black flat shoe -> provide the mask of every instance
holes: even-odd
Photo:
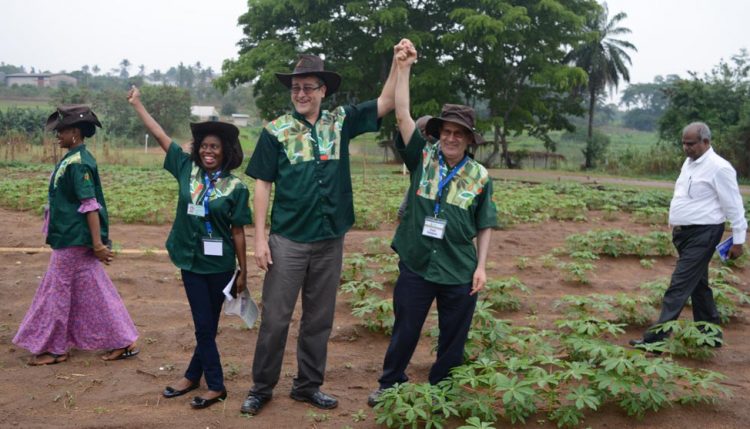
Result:
[[[338,400],[335,398],[320,391],[316,391],[316,392],[310,395],[301,394],[293,391],[289,394],[291,398],[297,401],[309,403],[314,406],[321,409],[332,409],[338,407]]]
[[[176,397],[181,396],[189,392],[198,388],[201,383],[195,383],[182,390],[177,390],[170,386],[167,386],[162,393],[163,397],[168,398],[172,398]]]
[[[198,396],[194,397],[190,404],[193,409],[201,409],[206,408],[220,401],[224,401],[227,397],[227,393],[225,390],[220,396],[210,399],[206,399]]]
[[[266,403],[270,401],[271,397],[263,397],[256,394],[252,392],[250,392],[244,401],[240,409],[241,413],[252,415],[257,415]]]

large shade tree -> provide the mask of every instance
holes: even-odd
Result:
[[[415,117],[425,114],[437,115],[443,103],[457,102],[475,105],[481,110],[488,106],[490,118],[483,121],[481,126],[495,130],[494,149],[487,163],[494,164],[498,159],[498,145],[502,145],[508,163],[507,136],[525,131],[552,144],[548,131],[570,127],[565,115],[582,114],[580,101],[572,89],[585,83],[585,73],[566,62],[567,47],[577,45],[584,35],[585,16],[597,7],[595,0],[465,0],[461,1],[427,0],[412,1],[396,0],[351,1],[249,0],[247,13],[239,18],[244,34],[238,59],[225,61],[222,76],[215,83],[222,90],[248,82],[253,84],[257,105],[262,116],[268,120],[289,109],[289,93],[275,79],[274,72],[292,70],[298,53],[303,51],[323,55],[328,68],[339,72],[343,77],[342,87],[328,102],[333,105],[364,100],[378,96],[389,69],[393,47],[403,36],[412,39],[419,52],[418,65],[414,68],[411,83],[412,112]],[[382,131],[385,135],[394,130],[393,118],[387,116]]]
[[[619,37],[631,33],[630,29],[620,26],[621,22],[628,16],[623,12],[615,14],[610,20],[607,4],[604,3],[595,14],[591,14],[586,25],[589,31],[584,41],[574,47],[568,55],[568,60],[574,63],[588,73],[588,82],[586,86],[588,98],[588,120],[587,145],[584,151],[586,168],[593,167],[597,152],[596,143],[593,134],[593,123],[597,99],[604,94],[606,89],[616,89],[621,79],[629,83],[630,77],[628,67],[632,62],[627,50],[637,51],[636,47],[631,43]]]
[[[586,82],[585,73],[578,67],[569,67],[564,47],[579,42],[584,34],[585,15],[597,6],[593,0],[562,0],[550,1],[528,0],[479,0],[463,2],[462,7],[454,9],[450,15],[455,21],[455,29],[444,38],[453,58],[451,64],[462,71],[467,78],[468,93],[487,103],[489,113],[485,121],[493,129],[492,152],[484,162],[488,165],[495,165],[502,153],[503,164],[512,167],[507,138],[525,132],[544,141],[548,151],[556,146],[549,135],[549,131],[562,129],[573,130],[566,116],[582,114],[580,98],[576,97],[574,89]]]

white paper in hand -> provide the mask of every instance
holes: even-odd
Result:
[[[240,316],[249,328],[252,328],[258,317],[259,311],[257,305],[250,296],[249,291],[245,288],[235,299],[232,295],[232,289],[234,286],[234,280],[238,273],[237,271],[235,273],[229,282],[223,290],[225,296],[224,313],[228,315],[235,315]]]

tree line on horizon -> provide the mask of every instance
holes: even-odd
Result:
[[[66,74],[78,78],[78,86],[63,85],[59,88],[42,88],[31,86],[0,87],[0,97],[45,99],[50,101],[50,107],[61,104],[89,104],[97,113],[104,126],[102,131],[104,135],[123,140],[141,138],[145,132],[143,126],[133,115],[124,95],[132,84],[142,88],[144,102],[169,134],[176,135],[184,134],[191,119],[190,106],[196,104],[214,105],[225,116],[240,112],[256,115],[252,93],[249,87],[241,86],[222,93],[212,85],[215,73],[211,68],[202,68],[199,61],[194,65],[180,64],[163,73],[156,70],[146,75],[142,64],[136,74],[130,74],[131,63],[126,59],[122,59],[119,69],[112,69],[108,74],[99,74],[98,67],[91,68],[85,64],[81,69]],[[0,110],[0,135],[7,135],[12,132],[23,132],[31,137],[43,134],[43,125],[49,112],[41,108],[28,107]],[[0,72],[8,74],[24,71],[23,67],[0,63]]]

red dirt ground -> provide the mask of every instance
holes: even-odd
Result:
[[[327,375],[323,390],[340,398],[340,407],[327,413],[289,399],[288,394],[296,368],[295,347],[299,313],[295,313],[280,381],[273,399],[258,417],[242,417],[238,410],[251,383],[250,367],[258,329],[243,329],[239,318],[223,316],[218,341],[227,380],[228,401],[198,412],[189,408],[189,396],[168,400],[160,398],[162,388],[182,375],[195,342],[190,314],[177,270],[165,256],[147,252],[141,255],[119,255],[107,270],[119,290],[139,330],[141,354],[132,359],[104,364],[96,352],[74,351],[66,363],[44,367],[27,367],[28,352],[10,343],[48,264],[48,252],[26,253],[13,251],[2,253],[0,277],[0,427],[39,428],[64,427],[91,428],[145,428],[168,427],[212,428],[256,427],[261,428],[376,428],[373,411],[365,405],[367,395],[375,386],[388,340],[384,335],[371,333],[357,323],[344,299],[340,299],[336,311],[335,330],[330,342]],[[519,312],[504,313],[500,317],[519,321],[533,312],[546,327],[559,315],[552,302],[565,294],[633,292],[641,282],[669,276],[674,264],[674,257],[658,258],[653,269],[642,268],[637,258],[600,259],[589,286],[566,283],[557,270],[544,270],[536,258],[563,244],[566,235],[595,228],[621,228],[641,234],[654,228],[631,223],[626,215],[615,221],[603,221],[593,212],[586,223],[560,222],[515,226],[508,230],[493,232],[489,269],[489,277],[518,276],[532,291]],[[582,428],[750,428],[750,342],[747,319],[742,316],[725,327],[726,346],[707,362],[684,360],[685,365],[705,367],[729,375],[725,383],[735,395],[715,406],[676,407],[648,415],[641,422],[630,418],[612,405],[588,416]],[[44,247],[39,219],[29,214],[0,210],[0,247]],[[110,235],[125,249],[162,249],[169,227],[115,224]],[[424,381],[432,361],[430,338],[423,338],[408,370],[412,381]],[[372,236],[391,238],[393,225],[377,231],[352,231],[346,237],[346,253],[363,252],[363,240]],[[252,295],[259,297],[262,275],[255,269],[249,280]],[[540,414],[531,419],[527,427],[554,428]],[[521,271],[515,267],[519,256],[529,257],[529,267]],[[748,291],[748,269],[736,272],[743,281],[742,290]],[[633,329],[618,339],[624,342],[641,333]],[[354,422],[354,415],[362,409],[367,417],[363,422]],[[508,427],[504,421],[495,426]]]

